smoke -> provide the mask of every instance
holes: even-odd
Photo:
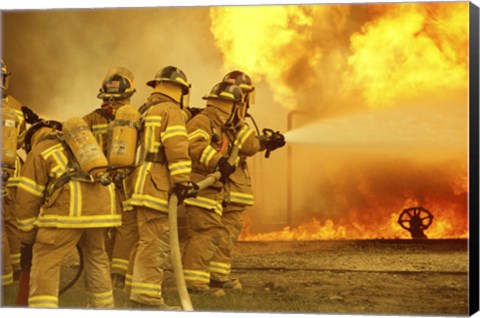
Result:
[[[52,10],[3,13],[4,20],[3,27],[4,60],[12,73],[10,87],[10,93],[25,104],[45,116],[60,120],[64,120],[74,116],[82,116],[100,106],[100,100],[96,98],[102,80],[109,69],[118,66],[127,67],[134,73],[137,90],[131,103],[139,107],[151,90],[144,84],[153,78],[157,71],[166,65],[175,65],[183,70],[192,84],[191,106],[202,107],[201,97],[210,91],[211,87],[222,78],[220,54],[214,46],[209,29],[210,22],[207,8],[136,8],[132,9]]]

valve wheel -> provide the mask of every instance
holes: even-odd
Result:
[[[427,210],[422,207],[414,207],[408,208],[403,210],[398,218],[398,222],[403,228],[407,230],[417,229],[423,230],[427,228],[432,224],[433,220],[433,215]]]

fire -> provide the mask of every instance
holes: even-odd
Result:
[[[213,7],[210,12],[212,21],[211,28],[216,44],[224,54],[224,70],[239,68],[258,81],[264,78],[271,86],[275,93],[275,100],[285,105],[296,105],[296,90],[304,85],[307,85],[313,81],[313,75],[321,57],[321,49],[312,43],[312,25],[314,21],[311,10],[322,10],[318,7],[302,6],[258,6],[230,7]]]
[[[433,95],[445,90],[466,89],[468,76],[468,32],[469,4],[465,3],[426,3],[345,5],[278,5],[274,6],[214,7],[210,10],[212,32],[216,45],[223,55],[224,70],[242,69],[256,81],[265,80],[273,90],[275,100],[288,109],[303,107],[307,104],[312,103],[324,109],[334,104],[336,108],[346,108],[351,103],[364,103],[371,108],[390,106],[405,99]]]
[[[434,4],[400,4],[393,6],[383,6],[385,13],[377,19],[370,22],[363,26],[361,31],[351,36],[351,44],[352,54],[347,61],[352,70],[344,75],[346,84],[356,90],[361,91],[370,107],[377,108],[399,99],[438,94],[443,89],[465,89],[468,84],[468,22],[469,15],[468,3],[450,3]]]
[[[238,240],[247,241],[298,241],[321,240],[356,240],[379,239],[410,239],[411,235],[408,231],[400,227],[398,223],[398,218],[401,211],[397,213],[391,213],[383,224],[379,221],[375,220],[370,224],[365,223],[356,219],[354,211],[341,221],[336,222],[331,219],[326,219],[323,222],[314,217],[305,223],[295,227],[285,226],[281,230],[264,233],[251,233],[250,228],[251,220],[246,219],[245,226]],[[457,212],[452,210],[439,210],[434,215],[432,225],[427,229],[424,232],[429,239],[468,238],[468,233],[465,229],[465,224],[458,224],[463,222],[456,219]]]
[[[424,233],[430,238],[464,238],[468,236],[467,208],[468,179],[467,174],[468,66],[469,2],[464,2],[436,3],[344,4],[225,7],[210,8],[211,30],[216,46],[222,53],[224,70],[239,69],[250,75],[255,83],[263,81],[269,85],[278,104],[287,109],[306,109],[319,116],[324,126],[326,120],[337,120],[322,137],[339,145],[342,138],[358,147],[354,140],[373,141],[366,133],[371,132],[392,151],[389,155],[373,158],[361,157],[369,151],[367,145],[349,158],[329,158],[333,163],[323,161],[332,148],[325,149],[321,156],[313,158],[311,147],[305,155],[317,166],[312,167],[304,161],[300,164],[301,153],[295,147],[296,175],[305,170],[303,175],[297,177],[308,190],[298,196],[299,205],[294,212],[302,221],[272,233],[256,233],[252,231],[254,220],[249,218],[240,239],[249,240],[383,239],[410,238],[410,233],[399,226],[397,219],[402,210],[414,206],[423,206],[434,215],[433,223]],[[363,115],[368,112],[376,119],[381,110],[395,111],[396,117],[388,117],[380,126],[378,121],[352,128],[353,113]],[[444,149],[432,151],[430,142],[439,140]],[[278,112],[268,106],[257,111],[267,111],[269,118]],[[394,137],[403,142],[402,149],[388,141]],[[346,132],[350,129],[357,138],[353,140]],[[408,159],[399,158],[398,153],[409,154]],[[383,131],[383,127],[398,129]],[[297,186],[294,193],[301,193]]]

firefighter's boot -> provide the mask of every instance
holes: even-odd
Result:
[[[242,288],[242,286],[239,280],[237,279],[232,279],[228,281],[224,281],[210,280],[209,285],[210,287],[226,289],[235,290],[241,290]]]

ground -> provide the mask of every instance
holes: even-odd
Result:
[[[467,240],[373,240],[369,241],[318,241],[286,242],[239,242],[234,256],[233,275],[239,278],[243,286],[243,291],[228,291],[223,299],[202,299],[192,294],[191,299],[195,311],[309,313],[324,314],[413,315],[468,316],[468,249]],[[60,298],[60,307],[83,307],[84,283],[80,280]],[[165,273],[164,292],[169,303],[179,303],[172,267],[167,267]],[[66,261],[62,273],[62,286],[73,277],[78,267],[73,253],[72,260]],[[114,290],[118,309],[128,308],[128,301],[121,290]]]
[[[401,314],[468,315],[468,249],[466,240],[378,240],[374,241],[326,241],[304,242],[243,242],[238,244],[234,266],[234,271],[241,280],[245,290],[254,289],[279,289],[289,294],[318,295],[319,313],[342,313]]]

